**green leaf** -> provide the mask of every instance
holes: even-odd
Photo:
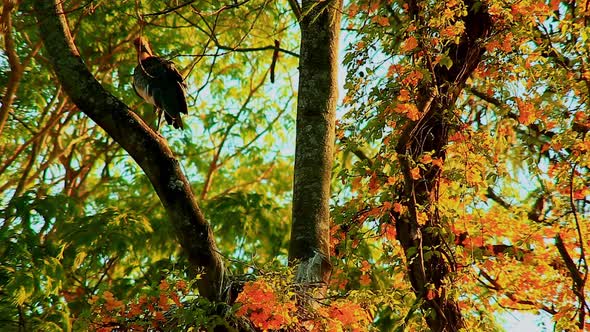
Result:
[[[449,56],[445,54],[442,54],[439,63],[440,64],[444,66],[448,69],[452,68],[453,62]]]

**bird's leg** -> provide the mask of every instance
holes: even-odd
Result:
[[[157,118],[156,132],[159,132],[159,128],[161,120],[162,112],[163,110],[160,108],[156,108]]]

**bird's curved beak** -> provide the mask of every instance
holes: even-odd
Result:
[[[137,37],[133,42],[134,45],[138,53],[139,58],[142,60],[148,57],[153,55],[151,48],[148,41],[143,37]]]

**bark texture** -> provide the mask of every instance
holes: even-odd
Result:
[[[300,70],[298,96],[293,201],[293,219],[289,253],[290,262],[299,262],[297,281],[307,283],[328,282],[331,270],[329,246],[329,236],[330,213],[329,209],[330,187],[333,160],[335,133],[335,115],[337,100],[338,47],[342,0],[321,1],[313,0],[304,0],[300,10],[297,3],[292,4],[295,14],[300,13],[301,42],[300,53]]]
[[[204,273],[202,279],[198,281],[197,286],[201,295],[213,301],[225,301],[226,270],[216,247],[210,226],[202,214],[195,200],[188,181],[182,172],[178,162],[164,139],[152,130],[122,102],[105,90],[90,72],[81,59],[71,36],[60,2],[44,0],[34,0],[33,4],[41,35],[47,55],[65,91],[81,111],[87,115],[101,127],[130,154],[143,170],[151,182],[168,214],[180,243],[194,268],[199,272]]]
[[[460,310],[455,300],[448,296],[446,289],[449,277],[454,268],[449,258],[452,254],[440,231],[443,226],[437,211],[438,189],[441,169],[432,163],[426,165],[419,179],[413,179],[411,172],[424,152],[433,152],[432,158],[445,158],[445,146],[448,142],[451,111],[464,86],[466,80],[478,66],[485,51],[482,40],[489,35],[492,25],[491,20],[484,6],[474,5],[476,1],[465,1],[469,9],[468,15],[462,18],[465,24],[465,32],[459,43],[449,46],[447,53],[454,64],[449,68],[438,64],[434,69],[433,84],[425,84],[420,87],[421,96],[417,103],[423,115],[420,119],[407,125],[396,147],[404,177],[403,187],[400,191],[400,199],[408,208],[408,212],[402,215],[397,215],[397,236],[404,250],[407,260],[410,280],[417,297],[422,300],[422,309],[426,312],[426,320],[432,331],[457,331],[465,326]],[[419,8],[413,1],[409,6],[415,15],[419,15]],[[427,219],[425,223],[419,223],[418,219],[419,213],[426,213]]]

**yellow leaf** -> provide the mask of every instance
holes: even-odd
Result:
[[[74,260],[74,267],[77,268],[80,266],[86,257],[87,255],[87,253],[83,251],[81,251],[77,253]]]
[[[417,215],[417,220],[418,224],[422,226],[425,225],[428,219],[428,215],[424,212],[419,212]]]

